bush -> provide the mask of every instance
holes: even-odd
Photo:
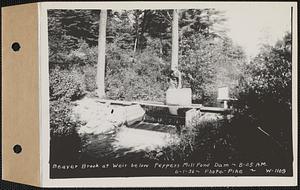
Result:
[[[98,52],[98,48],[96,47],[89,47],[89,46],[85,41],[81,40],[80,40],[78,44],[77,43],[78,48],[70,50],[71,51],[63,51],[54,53],[52,52],[53,55],[50,56],[49,65],[50,69],[56,69],[54,68],[58,67],[61,69],[67,69],[71,70],[72,68],[76,68],[81,69],[82,67],[89,66],[94,66],[97,64]]]
[[[70,103],[71,102],[59,100],[54,101],[50,101],[50,147],[51,151],[50,152],[50,162],[67,162],[69,161],[74,162],[79,155],[79,152],[82,148],[83,143],[77,132],[80,123],[76,122],[70,118],[70,114],[71,110]]]
[[[95,66],[84,66],[86,67],[82,67],[82,70],[84,74],[84,83],[86,90],[86,91],[90,92],[94,92],[97,88],[96,79],[97,72],[96,72],[97,70]]]
[[[183,86],[191,88],[193,93],[193,102],[211,106],[216,106],[217,92],[218,87],[227,86],[231,88],[236,86],[238,78],[241,73],[240,65],[244,64],[245,57],[243,52],[240,47],[233,45],[233,42],[229,38],[219,39],[207,37],[201,34],[194,34],[188,37],[184,36],[180,42],[179,63],[180,69],[183,74]]]
[[[161,62],[159,58],[148,51],[146,51],[136,56],[135,59],[128,63],[126,63],[127,67],[122,67],[117,65],[118,59],[112,60],[116,63],[113,63],[114,67],[109,66],[109,68],[106,77],[106,84],[107,96],[112,99],[135,100],[142,100],[163,101],[165,91],[168,87],[167,80],[167,76],[163,74],[167,66]],[[120,57],[121,60],[125,58]],[[118,66],[120,68],[113,68]]]
[[[65,161],[75,159],[73,158],[78,156],[78,152],[81,148],[81,140],[77,133],[77,128],[81,124],[72,120],[70,115],[71,111],[71,102],[78,99],[85,94],[85,86],[84,75],[78,71],[74,69],[61,69],[58,67],[53,68],[55,69],[50,69],[50,78],[49,76],[50,87],[49,91],[50,95],[50,132],[51,138],[50,143],[51,153],[50,157],[51,161]]]
[[[49,78],[50,86],[49,92],[50,94],[50,101],[61,100],[65,101],[78,99],[84,95],[85,94],[85,90],[84,75],[82,74],[78,71],[74,69],[70,71],[66,69],[62,70],[57,67],[55,69],[51,69]]]
[[[78,49],[73,50],[67,55],[66,62],[70,65],[79,67],[82,66],[90,65],[94,65],[97,63],[98,53],[98,48],[96,47],[89,47],[89,45],[84,41],[80,41],[78,45],[79,46]]]
[[[77,126],[76,122],[72,121],[70,115],[71,109],[70,102],[66,101],[57,100],[55,101],[50,101],[50,128],[52,136],[67,136],[70,134],[74,133],[75,129]]]
[[[70,161],[74,162],[74,158],[78,158],[80,149],[82,148],[82,140],[79,136],[77,132],[78,128],[81,124],[77,121],[73,120],[71,117],[71,101],[69,96],[74,97],[69,94],[71,93],[66,93],[64,97],[59,98],[58,100],[54,100],[50,101],[50,151],[50,162],[66,162]],[[76,98],[78,93],[75,93]]]
[[[291,35],[287,34],[282,41],[280,41],[274,46],[265,46],[258,55],[252,60],[251,64],[245,68],[247,75],[241,78],[239,88],[237,89],[238,93],[238,100],[236,103],[236,109],[235,118],[237,125],[247,121],[251,123],[251,125],[247,124],[243,126],[250,126],[254,128],[260,127],[269,133],[284,149],[291,150],[292,110],[292,77],[291,44]]]
[[[201,161],[206,162],[221,161],[221,162],[233,160],[235,161],[239,159],[237,152],[236,142],[236,138],[232,135],[231,128],[230,124],[228,120],[224,118],[215,119],[203,121],[196,126],[183,129],[180,135],[180,143],[164,148],[159,154],[150,153],[149,157],[152,159],[164,161],[186,161],[197,162]]]

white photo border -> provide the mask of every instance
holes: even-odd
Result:
[[[297,167],[298,161],[298,111],[297,93],[298,85],[297,75],[298,59],[297,51],[298,47],[297,40],[298,29],[297,20],[297,2],[193,2],[187,1],[165,2],[161,1],[149,2],[142,2],[132,1],[130,2],[45,2],[39,3],[40,20],[39,33],[40,57],[39,61],[40,67],[40,139],[41,161],[41,186],[44,187],[204,187],[237,186],[296,186],[298,173]],[[89,178],[50,179],[49,155],[50,147],[49,102],[49,73],[48,50],[48,31],[47,10],[52,9],[142,9],[182,9],[191,8],[195,9],[199,8],[233,6],[240,6],[254,5],[265,6],[284,6],[293,7],[293,24],[292,32],[293,36],[292,69],[292,103],[293,107],[292,111],[293,127],[292,133],[293,137],[293,154],[294,158],[293,167],[293,177],[243,177],[245,176],[237,177],[194,177],[139,177]]]

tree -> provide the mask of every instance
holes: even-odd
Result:
[[[236,113],[237,117],[246,118],[252,122],[252,127],[261,127],[280,143],[283,148],[291,150],[292,110],[292,71],[291,34],[287,33],[282,40],[278,41],[275,46],[266,45],[261,49],[259,54],[252,60],[250,64],[245,67],[245,72],[247,75],[240,79],[240,83],[238,89],[237,89],[239,93]]]
[[[99,31],[98,46],[98,54],[97,73],[97,80],[96,78],[97,86],[97,92],[99,97],[103,98],[105,95],[105,59],[106,51],[105,53],[106,39],[106,28],[107,14],[107,10],[102,9],[100,13]]]
[[[178,30],[179,32],[178,23],[178,10],[174,9],[173,12],[172,29],[172,54],[171,69],[174,70],[178,69],[178,48],[179,50],[178,43],[179,37]]]
[[[158,39],[156,43],[156,49],[160,51],[157,52],[161,59],[165,59],[165,61],[170,54],[169,51],[171,51],[171,43],[172,33],[171,35],[172,14],[173,10],[150,10],[149,14],[147,15],[147,19],[145,19],[146,23],[146,28],[145,32],[149,35],[148,36],[154,39]]]
[[[183,74],[183,86],[191,88],[193,93],[193,100],[196,102],[212,106],[217,104],[217,88],[223,86],[227,86],[233,89],[236,87],[239,77],[243,73],[242,67],[245,63],[245,55],[241,48],[233,44],[230,39],[226,38],[222,39],[211,37],[206,37],[205,35],[199,34],[192,34],[188,36],[183,36],[180,42],[180,50],[179,55],[180,69]]]
[[[103,81],[106,81],[105,85],[106,92],[116,90],[117,86],[109,84],[109,78],[118,78],[122,81],[122,76],[131,69],[138,73],[142,71],[135,69],[142,63],[149,61],[144,57],[149,54],[158,67],[164,67],[159,71],[163,72],[158,81],[155,77],[149,77],[150,83],[160,83],[154,89],[164,89],[166,80],[160,80],[164,77],[167,81],[171,67],[172,25],[173,15],[172,17],[173,10],[140,10],[107,10],[106,44],[105,51],[101,53],[104,49],[100,45],[103,38],[99,39],[102,24],[99,24],[101,14],[99,10],[49,10],[49,25],[50,69],[58,64],[62,69],[68,69],[75,67],[85,75],[86,86],[89,92],[97,88],[104,94]],[[210,104],[215,97],[217,86],[225,84],[230,84],[234,85],[239,71],[239,66],[243,61],[243,53],[239,47],[234,46],[230,40],[223,34],[216,30],[216,25],[222,24],[224,18],[220,12],[212,9],[189,9],[178,11],[178,39],[173,44],[179,42],[178,64],[179,68],[183,73],[183,86],[187,87],[191,87],[194,95],[193,99],[199,102]],[[151,73],[155,76],[154,71],[150,68],[143,67],[144,73]],[[124,82],[120,81],[119,89]],[[128,91],[128,94],[134,94]]]
[[[181,29],[181,35],[186,36],[196,33],[200,33],[206,37],[222,37],[225,33],[225,31],[217,28],[216,26],[222,24],[226,19],[224,16],[222,11],[220,11],[213,9],[186,9],[188,10],[183,10],[181,13],[181,17],[179,25],[180,25]]]

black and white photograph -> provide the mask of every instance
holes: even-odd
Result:
[[[48,55],[49,91],[49,126],[50,134],[49,165],[50,179],[122,177],[201,177],[248,176],[293,177],[294,150],[293,143],[292,100],[293,34],[293,7],[278,3],[268,5],[256,3],[219,4],[216,2],[209,5],[186,8],[133,8],[100,9],[72,8],[47,9]]]

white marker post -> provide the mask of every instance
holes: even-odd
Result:
[[[218,88],[218,96],[217,100],[221,101],[222,103],[223,101],[224,109],[228,109],[228,101],[231,100],[229,96],[229,88],[226,86]]]

